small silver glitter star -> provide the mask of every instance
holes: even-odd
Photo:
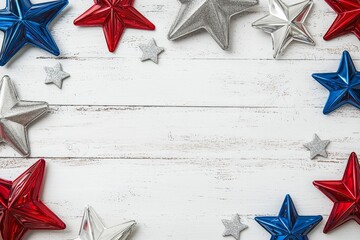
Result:
[[[241,223],[239,214],[235,214],[232,220],[228,220],[224,219],[222,221],[225,227],[225,229],[223,233],[223,236],[232,236],[237,240],[241,239],[240,238],[240,232],[241,232],[247,228],[248,226]]]
[[[329,140],[322,140],[316,135],[318,134],[314,134],[314,137],[312,141],[308,143],[304,144],[304,145],[310,152],[310,158],[312,159],[319,155],[326,158],[327,156],[326,148],[330,142]]]
[[[142,61],[150,60],[157,64],[158,64],[158,57],[164,50],[164,48],[160,47],[157,46],[155,40],[153,39],[151,39],[148,44],[141,44],[140,47],[143,53],[141,60]]]
[[[45,70],[47,75],[45,82],[47,84],[53,83],[54,84],[59,88],[61,89],[62,87],[62,81],[67,78],[70,77],[70,74],[66,73],[67,72],[62,71],[62,67],[60,63],[58,63],[53,67],[44,67]]]

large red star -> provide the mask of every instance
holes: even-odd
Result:
[[[94,0],[95,4],[84,13],[76,19],[75,18],[74,24],[78,26],[102,26],[107,43],[109,51],[111,52],[115,51],[123,32],[125,28],[131,28],[147,30],[154,30],[155,26],[147,19],[133,7],[134,0]]]
[[[334,202],[334,206],[324,229],[324,234],[334,229],[350,220],[354,220],[360,225],[360,166],[357,157],[355,153],[351,153],[348,162],[344,175],[342,180],[325,181],[314,181],[314,185],[322,192],[332,201]]]
[[[329,40],[337,37],[351,32],[357,36],[360,41],[360,2],[357,0],[325,0],[332,8],[338,15],[329,29],[323,38],[325,40]]]
[[[1,235],[0,239],[5,240],[21,240],[27,231],[33,229],[52,229],[57,230],[64,229],[66,226],[53,212],[40,201],[39,196],[41,189],[45,167],[45,160],[39,160],[15,180],[11,181],[0,179],[0,231]]]

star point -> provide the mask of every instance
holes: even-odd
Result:
[[[60,89],[62,88],[62,82],[71,75],[67,73],[62,70],[62,67],[60,63],[58,63],[53,67],[44,67],[44,69],[47,75],[45,82],[47,84],[53,83],[54,84]]]
[[[248,9],[258,4],[258,0],[235,0],[231,1],[211,0],[188,0],[190,1],[179,0],[181,4],[181,7],[175,20],[169,31],[168,36],[169,40],[175,40],[188,35],[201,29],[206,30],[224,51],[229,45],[229,34],[230,18],[235,15]]]
[[[5,9],[0,9],[0,31],[4,31],[4,38],[0,54],[0,66],[4,66],[6,64],[13,58],[22,47],[28,44],[38,47],[56,56],[60,54],[60,52],[48,28],[49,25],[60,12],[65,8],[68,3],[68,0],[59,0],[35,4],[33,4],[28,0],[7,0]]]
[[[307,0],[293,4],[294,5],[287,5],[280,0],[269,0],[269,14],[253,23],[252,26],[265,32],[270,34],[272,38],[274,52],[272,57],[276,58],[283,53],[287,46],[293,41],[304,43],[310,45],[316,45],[312,37],[305,26],[304,23],[313,5],[313,0]]]
[[[146,44],[141,44],[140,47],[143,53],[141,60],[142,61],[150,60],[157,64],[158,64],[158,57],[165,49],[157,46],[155,40],[153,39]]]
[[[300,216],[297,212],[294,204],[290,196],[291,195],[286,195],[285,199],[282,206],[278,216],[270,217],[256,217],[255,220],[267,231],[272,235],[271,239],[287,239],[308,240],[307,234],[311,232],[322,220],[322,216]]]
[[[133,7],[133,0],[126,0],[120,1],[116,0],[96,0],[94,5],[76,19],[74,21],[75,26],[99,26],[103,28],[103,30],[109,51],[114,52],[117,47],[125,28],[129,28],[147,30],[154,30],[155,26],[139,12]]]
[[[313,159],[317,156],[321,156],[326,158],[328,155],[326,149],[330,142],[329,140],[321,140],[316,133],[315,133],[312,141],[305,144],[304,145],[310,152],[310,158]]]
[[[360,168],[356,153],[351,153],[342,179],[340,180],[314,181],[313,184],[317,188],[333,202],[334,204],[328,220],[323,231],[325,234],[333,230],[351,220],[353,220],[360,224]]]
[[[360,108],[360,73],[356,69],[354,64],[348,52],[344,50],[337,72],[329,73],[316,73],[311,76],[324,87],[329,90],[329,96],[323,110],[323,114],[328,114],[346,104],[349,104],[355,107]]]
[[[31,123],[40,117],[48,111],[48,104],[44,102],[21,101],[18,97],[14,86],[8,76],[4,76],[0,82],[0,142],[4,142],[13,148],[23,156],[30,156],[30,151],[28,139],[27,128]]]
[[[223,236],[231,236],[238,240],[240,239],[240,233],[248,227],[247,225],[241,223],[240,217],[239,214],[235,214],[231,220],[223,219],[222,221],[224,225],[225,229],[223,233]]]
[[[127,240],[136,224],[136,222],[132,220],[109,228],[105,227],[101,220],[92,207],[86,206],[83,217],[78,237],[74,240],[116,240]]]

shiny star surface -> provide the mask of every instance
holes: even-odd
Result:
[[[323,112],[325,114],[327,114],[346,104],[352,105],[360,109],[360,73],[356,69],[354,64],[348,52],[344,50],[337,72],[331,73],[317,73],[312,75],[314,79],[320,83],[323,86],[328,89],[330,93],[327,101],[324,107]]]
[[[23,101],[19,100],[14,87],[9,77],[5,75],[0,82],[0,141],[4,142],[13,148],[23,156],[29,156],[30,152],[27,133],[27,128],[30,124],[48,111],[48,104],[45,102],[39,102]]]
[[[330,27],[327,32],[324,36],[324,40],[330,40],[332,39],[348,33],[353,33],[360,41],[360,2],[356,0],[325,0],[330,7],[337,13],[337,16],[333,23]]]
[[[274,52],[272,57],[277,58],[281,54],[292,41],[300,42],[311,45],[315,45],[315,43],[305,26],[304,23],[313,4],[312,0],[307,0],[293,4],[288,6],[280,0],[269,0],[269,14],[253,23],[252,26],[265,32],[271,34]]]
[[[229,1],[217,0],[179,0],[181,4],[180,10],[169,32],[168,37],[171,41],[187,35],[198,30],[202,29],[206,30],[219,45],[223,49],[227,49],[229,45],[229,31],[230,19],[232,16],[244,11],[253,6],[258,5],[258,0],[233,0]]]
[[[85,208],[83,217],[80,230],[79,235],[75,240],[127,240],[136,224],[136,221],[130,221],[108,228],[106,228],[96,213],[93,208],[89,206]]]
[[[279,215],[274,217],[256,217],[255,220],[272,235],[271,240],[308,240],[307,234],[309,234],[322,220],[322,216],[299,216],[296,210],[293,202],[290,195],[286,195],[285,199],[281,208]]]
[[[360,225],[360,168],[359,163],[357,157],[355,153],[351,153],[342,180],[314,181],[314,185],[331,200],[334,204],[331,213],[323,231],[327,233],[331,231],[350,220],[354,220]]]
[[[150,40],[148,44],[141,44],[140,47],[143,53],[141,60],[142,61],[150,60],[157,64],[158,62],[158,57],[164,50],[164,48],[160,47],[157,46],[155,40],[153,39],[151,40]]]
[[[312,141],[308,143],[304,144],[304,145],[310,152],[310,158],[313,159],[318,155],[326,158],[328,156],[327,153],[326,149],[328,145],[331,142],[328,140],[321,140],[316,133],[315,135],[314,133],[314,137]]]
[[[17,178],[13,181],[11,181],[0,179],[0,225],[1,239],[6,240],[18,240],[23,239],[24,235],[30,230],[38,230],[42,229],[55,230],[65,229],[65,224],[40,200],[40,196],[45,168],[45,160],[39,160],[32,166]]]
[[[75,18],[74,24],[78,26],[101,26],[103,29],[109,51],[114,52],[119,42],[125,28],[130,28],[146,30],[154,30],[155,26],[139,12],[133,7],[134,0],[95,0],[95,4],[91,7],[84,13],[76,19]]]
[[[62,84],[63,80],[71,76],[67,73],[62,70],[62,67],[60,63],[58,63],[53,67],[44,67],[45,71],[47,75],[45,82],[47,84],[53,83],[54,84],[60,89],[62,88]]]
[[[29,44],[40,48],[47,51],[52,54],[59,55],[60,51],[50,33],[48,26],[52,21],[63,9],[68,4],[68,0],[60,0],[35,4],[33,4],[28,0],[7,0],[5,9],[0,9],[0,31],[4,31],[4,38],[0,55],[0,65],[4,66],[24,45]]]
[[[228,220],[224,219],[222,221],[225,227],[225,229],[223,233],[223,236],[231,236],[238,240],[240,239],[240,233],[248,227],[248,226],[245,225],[241,223],[240,218],[241,217],[237,214],[235,214],[232,220]]]

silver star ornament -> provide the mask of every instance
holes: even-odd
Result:
[[[141,60],[142,61],[150,60],[157,64],[158,64],[158,57],[164,50],[164,48],[160,47],[157,46],[155,41],[156,40],[152,39],[146,44],[142,44],[139,46],[143,53]]]
[[[312,141],[308,143],[304,144],[304,145],[310,152],[310,158],[313,159],[317,156],[319,155],[326,158],[328,156],[326,150],[327,147],[330,142],[329,140],[321,140],[316,133],[315,135],[314,133],[314,137]]]
[[[269,0],[269,14],[255,22],[251,25],[255,28],[260,29],[267,33],[271,34],[274,52],[272,57],[277,58],[281,54],[282,54],[285,49],[292,41],[296,41],[311,45],[315,45],[315,43],[305,26],[304,23],[313,4],[312,0],[308,0],[296,3],[292,5],[287,5],[280,0]]]
[[[258,4],[258,0],[179,0],[181,4],[181,7],[177,16],[169,32],[168,37],[171,41],[187,35],[201,29],[206,30],[219,45],[224,50],[228,48],[229,44],[229,32],[230,18],[235,15],[248,9],[249,8]]]
[[[45,82],[47,84],[53,83],[54,84],[60,89],[62,88],[62,84],[63,80],[71,76],[67,73],[62,70],[62,67],[60,63],[58,63],[53,67],[44,67],[45,71],[47,75]]]
[[[237,214],[235,214],[232,220],[227,220],[223,219],[222,221],[225,227],[225,229],[223,233],[223,236],[231,236],[238,240],[240,239],[240,233],[248,227],[247,225],[242,224],[240,220],[240,216]]]
[[[124,240],[128,239],[128,238],[136,224],[136,221],[130,221],[108,228],[106,228],[92,207],[88,206],[84,209],[84,213],[78,237],[73,240]]]
[[[48,104],[44,102],[21,101],[18,97],[15,88],[10,79],[9,76],[4,76],[0,82],[0,142],[4,142],[10,146],[23,156],[25,157],[30,155],[30,150],[27,131],[27,128],[30,124],[48,111]]]

